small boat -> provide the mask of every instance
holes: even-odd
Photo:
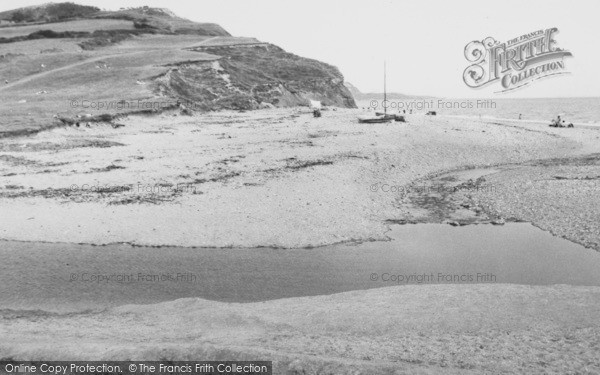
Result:
[[[385,123],[390,122],[395,120],[395,115],[387,115],[387,106],[384,106],[384,113],[375,112],[375,116],[358,116],[358,123]],[[384,61],[384,100],[383,104],[387,102],[386,86],[386,66]]]
[[[399,122],[406,122],[405,116],[397,114],[389,114],[381,112],[375,112],[375,115],[378,116],[383,116],[392,120]]]
[[[390,122],[394,120],[394,118],[389,116],[359,116],[358,119],[359,123],[383,123]]]

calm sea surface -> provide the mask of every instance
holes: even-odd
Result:
[[[520,114],[523,121],[547,122],[561,114],[563,119],[576,125],[591,125],[600,126],[600,97],[589,97],[585,98],[547,98],[525,99],[466,99],[444,98],[408,98],[400,99],[390,98],[388,106],[392,112],[413,109],[413,113],[424,113],[431,110],[435,111],[440,115],[449,115],[473,118],[492,119],[504,119],[517,120]],[[361,100],[356,104],[361,108],[367,108],[371,106],[371,100]],[[378,110],[381,110],[381,101],[377,99],[372,99],[378,102]]]

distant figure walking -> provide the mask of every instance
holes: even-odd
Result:
[[[522,114],[519,114],[519,115],[518,119],[521,120],[522,118]]]

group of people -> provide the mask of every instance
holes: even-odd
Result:
[[[565,120],[560,117],[562,116],[558,115],[557,118],[553,119],[551,122],[549,126],[552,127],[566,127],[570,128],[574,127],[572,123],[568,123],[568,125]]]

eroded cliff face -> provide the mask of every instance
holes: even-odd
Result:
[[[185,64],[175,67],[158,79],[156,89],[164,95],[174,97],[188,103],[194,103],[194,109],[201,110],[240,109],[254,109],[270,105],[278,107],[303,106],[308,105],[309,100],[321,101],[324,105],[352,108],[356,107],[352,94],[344,85],[343,76],[336,67],[314,60],[300,57],[271,44],[257,43],[253,44],[202,48],[197,51],[219,56],[219,60]]]

